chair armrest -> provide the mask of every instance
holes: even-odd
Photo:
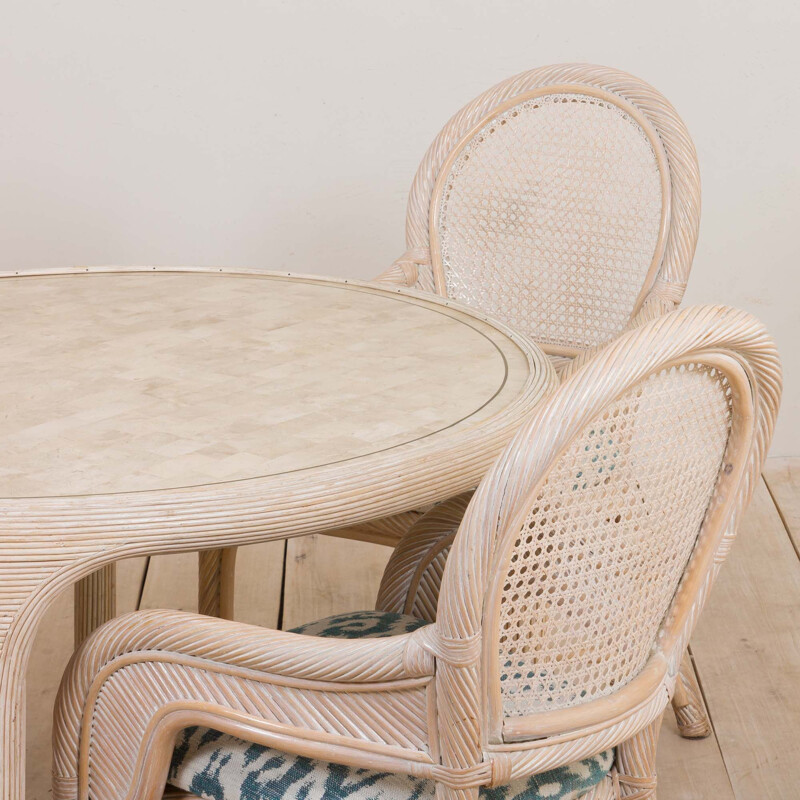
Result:
[[[418,274],[418,270],[416,264],[412,262],[399,260],[392,263],[390,267],[373,279],[373,282],[388,284],[405,288],[410,288],[414,286],[417,280]]]
[[[410,614],[431,621],[435,620],[438,597],[444,565],[451,545],[473,492],[467,492],[437,505],[421,516],[401,539],[387,564],[381,583],[375,609],[382,611]]]
[[[83,684],[114,659],[135,652],[167,653],[224,663],[228,666],[311,681],[361,682],[380,682],[432,675],[432,663],[420,658],[417,645],[411,634],[375,639],[339,639],[310,636],[184,612],[165,610],[135,612],[118,617],[100,628],[81,647],[73,657],[70,670],[77,681]]]
[[[330,745],[344,758],[357,762],[367,757],[363,749],[377,748],[398,758],[425,752],[429,686],[434,674],[434,655],[417,632],[379,639],[337,640],[285,632],[183,612],[158,610],[132,613],[116,619],[99,628],[73,656],[59,690],[54,717],[54,800],[74,800],[79,781],[92,780],[97,795],[112,800],[122,800],[139,779],[153,782],[143,794],[163,788],[174,738],[178,731],[193,725],[217,728],[252,741],[263,741],[291,752],[316,753]],[[402,739],[406,723],[418,733],[410,739]],[[376,729],[372,719],[382,720]]]
[[[389,268],[375,278],[373,282],[381,283],[408,288],[413,288],[424,291],[434,292],[433,278],[430,268],[430,253],[427,247],[418,247],[407,250],[402,256],[395,260]]]

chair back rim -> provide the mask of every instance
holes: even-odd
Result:
[[[504,717],[500,701],[498,648],[499,620],[499,598],[503,580],[503,566],[509,562],[515,532],[522,528],[529,508],[549,476],[551,470],[545,469],[537,482],[519,503],[520,509],[498,537],[506,540],[496,547],[484,609],[483,659],[488,703],[488,722],[490,730],[501,731],[501,741],[510,741],[552,735],[603,723],[612,711],[618,714],[630,713],[663,689],[669,690],[669,683],[677,677],[683,651],[683,630],[701,585],[697,581],[710,567],[734,508],[731,499],[736,497],[748,460],[738,456],[751,450],[754,427],[754,398],[751,391],[750,370],[731,354],[718,352],[704,354],[702,364],[720,369],[729,381],[735,397],[731,429],[726,451],[705,518],[698,533],[696,545],[684,570],[683,577],[664,618],[653,653],[638,676],[612,693],[572,707],[514,717]],[[659,366],[606,399],[611,404],[630,389],[664,370],[699,361],[695,353]],[[580,434],[580,430],[592,420],[588,413],[578,422],[578,431],[551,457],[550,464],[555,464]]]
[[[490,110],[467,130],[454,146],[441,166],[432,190],[429,213],[429,240],[430,258],[435,291],[442,296],[448,296],[446,274],[442,258],[441,241],[438,222],[443,198],[452,166],[464,150],[487,124],[512,108],[533,99],[553,94],[579,94],[593,97],[616,106],[633,119],[645,135],[652,149],[657,165],[661,189],[661,216],[656,244],[651,262],[631,312],[631,319],[638,313],[651,290],[659,274],[666,246],[671,220],[671,201],[672,193],[669,163],[663,144],[654,126],[638,108],[620,95],[600,88],[577,83],[565,83],[542,86],[520,93],[501,102]],[[574,356],[581,352],[581,348],[549,344],[548,351],[556,355]]]
[[[673,308],[681,301],[690,272],[698,235],[700,214],[700,178],[696,150],[686,127],[669,101],[652,86],[624,71],[599,65],[583,63],[563,63],[535,68],[507,78],[479,95],[453,115],[433,140],[418,168],[409,193],[406,220],[406,244],[408,252],[419,255],[418,288],[447,296],[440,254],[435,209],[441,197],[441,182],[447,179],[448,167],[472,134],[508,104],[516,105],[520,98],[531,93],[549,94],[560,88],[585,94],[597,94],[632,115],[652,145],[654,136],[659,146],[653,148],[662,184],[662,216],[656,251],[630,316],[631,320],[654,293],[665,297]],[[576,346],[546,344],[545,351],[552,354],[573,357],[584,350]]]

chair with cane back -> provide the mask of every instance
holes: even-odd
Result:
[[[541,405],[510,443],[471,498],[452,541],[441,543],[418,523],[401,542],[384,576],[378,610],[313,623],[295,632],[274,631],[215,618],[170,611],[140,611],[105,624],[75,654],[62,683],[55,716],[54,800],[129,800],[158,797],[168,779],[182,790],[218,800],[264,800],[281,796],[419,798],[604,798],[655,797],[655,752],[661,716],[674,693],[685,646],[733,540],[771,439],[781,388],[780,364],[774,344],[760,323],[744,312],[711,305],[672,312],[623,335],[577,372]]]

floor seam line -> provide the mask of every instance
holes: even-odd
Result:
[[[285,596],[287,569],[288,553],[288,539],[283,539],[283,551],[282,568],[277,622],[276,626],[277,630],[283,630],[285,607]]]
[[[733,784],[725,754],[717,734],[717,730],[711,713],[708,700],[699,671],[698,664],[690,643],[687,647],[687,652],[695,675],[709,723],[716,747],[719,753],[731,791],[734,797],[738,799],[738,795]]]

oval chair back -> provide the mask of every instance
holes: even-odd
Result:
[[[674,312],[624,335],[564,383],[520,431],[485,478],[469,504],[444,566],[436,620],[437,648],[454,655],[436,665],[443,763],[465,766],[489,757],[498,763],[498,782],[586,757],[623,742],[659,718],[673,691],[683,652],[757,480],[772,433],[780,395],[781,375],[776,348],[762,326],[745,312],[707,305]]]
[[[699,225],[700,185],[696,152],[685,126],[665,97],[638,78],[610,68],[580,63],[541,67],[507,79],[479,96],[452,117],[431,145],[417,171],[409,196],[406,228],[407,252],[396,264],[406,282],[477,307],[527,333],[553,356],[572,357],[619,334],[639,313],[651,317],[673,309],[682,298],[694,254]]]

